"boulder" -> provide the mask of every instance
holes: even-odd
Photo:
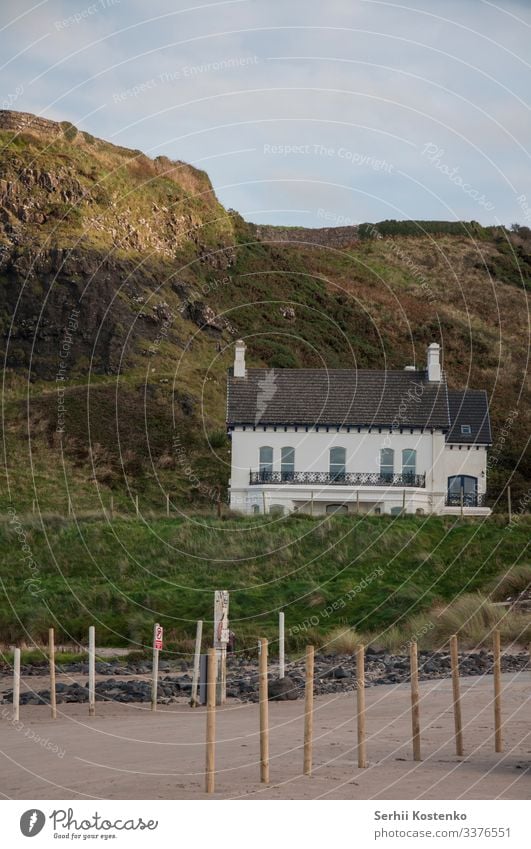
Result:
[[[298,698],[299,694],[299,690],[295,682],[289,677],[285,677],[281,679],[273,679],[268,682],[268,696],[269,700],[294,700]]]

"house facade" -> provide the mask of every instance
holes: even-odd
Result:
[[[428,349],[425,370],[409,366],[402,370],[318,369],[252,369],[246,367],[244,342],[236,342],[234,366],[229,370],[227,397],[227,427],[231,442],[230,508],[246,514],[301,512],[322,515],[333,512],[376,514],[461,514],[486,517],[487,451],[491,436],[487,394],[480,390],[449,390],[441,364],[439,344],[433,342]]]

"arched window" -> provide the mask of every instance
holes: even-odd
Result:
[[[412,449],[404,449],[402,452],[402,474],[404,477],[413,478],[416,474],[416,450]]]
[[[391,481],[394,473],[394,450],[390,448],[382,448],[380,451],[380,474],[382,478],[387,481]]]
[[[273,465],[273,448],[270,446],[262,446],[259,450],[259,468],[261,480],[268,481],[272,479]]]
[[[334,447],[330,449],[330,460],[329,467],[330,477],[334,480],[339,480],[344,479],[346,470],[346,449],[342,447]]]
[[[295,449],[292,447],[281,447],[281,474],[282,480],[293,480],[295,469]]]

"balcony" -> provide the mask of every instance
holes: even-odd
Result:
[[[467,493],[464,493],[462,497],[461,494],[448,494],[445,500],[446,506],[453,507],[461,507],[461,496],[462,498],[462,505],[464,508],[471,507],[487,507],[487,493],[482,493],[471,492]]]
[[[257,472],[250,472],[250,485],[262,485],[266,484],[279,485],[315,485],[348,486],[415,487],[425,487],[425,475],[401,474],[387,474],[356,472],[339,473],[315,472],[279,472],[262,470]]]

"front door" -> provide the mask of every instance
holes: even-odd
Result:
[[[461,493],[463,493],[463,506],[477,506],[477,478],[466,475],[456,475],[448,478],[448,505],[459,506],[461,502]]]

